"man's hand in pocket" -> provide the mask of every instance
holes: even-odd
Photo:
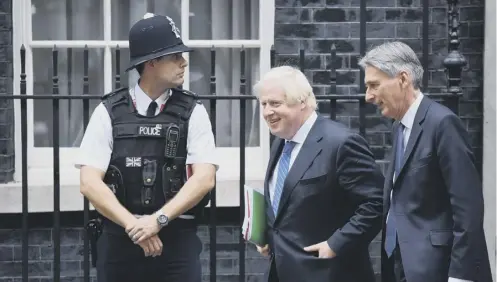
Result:
[[[313,245],[309,246],[304,248],[304,250],[308,252],[317,253],[319,258],[334,258],[336,255],[334,251],[332,250],[331,249],[326,241]]]

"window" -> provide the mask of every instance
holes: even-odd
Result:
[[[58,69],[59,93],[63,95],[79,95],[83,93],[83,51],[86,44],[89,48],[89,67],[90,95],[100,96],[113,90],[116,64],[115,51],[118,45],[120,50],[120,73],[122,86],[134,85],[138,76],[136,72],[123,72],[129,63],[128,33],[131,26],[147,12],[169,15],[180,29],[184,43],[196,50],[192,53],[184,54],[189,63],[184,87],[201,95],[210,95],[210,50],[213,45],[216,50],[216,95],[238,95],[240,91],[240,49],[244,48],[246,56],[245,64],[246,94],[251,95],[253,82],[270,67],[270,48],[273,43],[273,28],[265,29],[260,27],[272,27],[274,23],[274,1],[250,0],[172,0],[168,1],[158,0],[15,0],[13,4],[14,38],[14,78],[14,92],[19,93],[20,59],[17,55],[22,44],[26,47],[27,95],[51,94],[53,85],[52,51],[54,44],[58,51]],[[53,150],[52,104],[50,100],[28,101],[28,153],[30,183],[52,184]],[[219,180],[236,180],[239,176],[239,101],[217,101],[216,126],[216,136],[221,165],[218,175]],[[75,184],[79,182],[77,170],[72,167],[83,135],[82,101],[60,100],[60,134],[61,184]],[[269,148],[269,134],[260,117],[258,104],[253,101],[247,103],[245,143],[247,147],[246,155],[254,158],[246,162],[246,179],[263,179]],[[18,157],[16,179],[20,181],[20,145],[16,153]],[[91,101],[90,114],[100,101],[96,99]],[[208,111],[210,101],[203,101]],[[16,121],[19,129],[19,112]]]

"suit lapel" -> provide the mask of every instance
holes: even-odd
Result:
[[[424,120],[431,101],[427,97],[423,97],[417,112],[414,120],[413,125],[405,151],[403,157],[401,167],[399,171],[399,175],[396,176],[397,179],[401,176],[405,166],[411,155],[423,131],[422,124]],[[395,150],[394,153],[395,155]]]
[[[275,217],[272,206],[269,190],[269,181],[272,175],[273,175],[274,169],[278,160],[283,147],[283,139],[276,137],[271,148],[270,157],[264,183],[264,192],[266,196],[265,198],[266,204],[268,208],[268,214],[270,222],[273,222]]]
[[[322,120],[322,117],[318,117],[315,123],[311,129],[298,154],[295,159],[294,163],[289,171],[284,183],[282,194],[281,196],[277,213],[275,220],[277,220],[281,212],[298,182],[313,163],[315,159],[320,153],[322,149],[319,143],[322,139],[322,134],[319,130],[319,124]]]

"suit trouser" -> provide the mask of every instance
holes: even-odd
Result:
[[[394,252],[390,258],[391,261],[392,259],[393,266],[393,270],[395,282],[405,282],[407,281],[405,277],[404,269],[400,250],[399,246],[397,244],[397,246],[394,251]]]
[[[273,258],[270,263],[270,268],[269,273],[268,282],[280,282],[278,276],[276,266],[276,264]]]
[[[104,224],[104,230],[97,243],[97,282],[140,282],[144,281],[151,282],[201,282],[201,268],[199,255],[202,249],[202,244],[196,233],[196,225],[188,222],[186,222],[191,220],[175,219],[170,225],[163,228],[159,234],[163,247],[162,254],[157,257],[145,257],[143,249],[139,246],[133,243],[126,233],[118,233],[107,230]]]

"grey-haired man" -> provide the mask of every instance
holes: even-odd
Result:
[[[423,95],[421,89],[423,69],[414,51],[406,44],[399,42],[389,42],[376,47],[369,51],[359,63],[365,70],[366,100],[378,106],[384,116],[394,119],[393,136],[394,143],[389,166],[385,177],[384,198],[384,222],[382,252],[382,267],[383,281],[436,282],[462,282],[471,281],[488,282],[492,281],[483,228],[483,200],[481,179],[478,174],[468,135],[460,118],[447,108]]]

